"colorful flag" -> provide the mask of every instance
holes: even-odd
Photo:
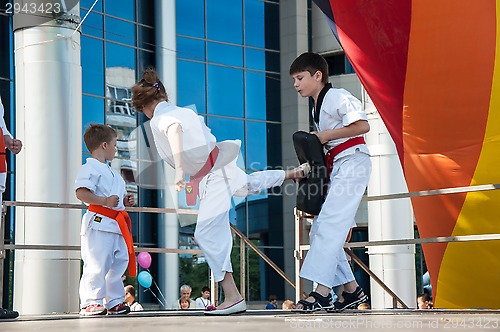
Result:
[[[495,53],[499,44],[500,8],[494,0],[313,0],[321,9],[365,88],[376,106],[396,145],[409,190],[413,191],[500,183],[500,56]],[[427,244],[423,246],[427,266],[430,272],[435,307],[445,308],[500,308],[500,241],[475,241],[470,242]],[[419,232],[422,238],[463,235],[500,233],[500,190],[412,198],[412,202]]]

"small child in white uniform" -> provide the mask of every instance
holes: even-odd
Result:
[[[109,166],[108,162],[114,158],[116,151],[116,132],[109,126],[97,124],[92,124],[86,130],[84,136],[85,143],[92,157],[87,159],[85,164],[81,166],[75,181],[75,189],[77,198],[90,206],[82,218],[81,237],[81,254],[84,263],[79,292],[80,296],[80,315],[87,316],[110,314],[127,314],[131,309],[123,303],[125,299],[125,293],[122,280],[122,276],[128,268],[131,276],[136,275],[135,259],[131,231],[130,219],[124,210],[125,206],[135,205],[133,195],[126,193],[125,182],[119,173]]]

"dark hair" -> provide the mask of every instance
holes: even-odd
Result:
[[[98,124],[90,124],[86,129],[84,135],[84,141],[87,148],[91,153],[98,148],[101,143],[106,142],[111,142],[113,138],[117,137],[116,131],[108,125]]]
[[[125,285],[125,292],[130,294],[134,297],[136,296],[136,292],[135,287],[131,285],[127,285],[126,287]]]
[[[136,83],[132,88],[132,105],[138,112],[142,112],[144,107],[149,104],[156,101],[168,101],[168,96],[166,92],[165,88],[163,84],[160,80],[157,73],[153,67],[148,67],[144,72],[141,80]]]
[[[269,298],[269,302],[271,302],[277,300],[277,296],[275,295],[270,295]]]
[[[210,293],[210,288],[205,286],[206,287],[203,287],[201,291],[202,293],[206,291],[209,291]]]
[[[320,55],[316,53],[306,52],[297,57],[293,62],[290,67],[289,74],[292,75],[305,71],[309,72],[311,76],[315,74],[319,70],[322,74],[322,83],[326,84],[329,80],[328,71],[328,64],[324,58]]]
[[[416,298],[421,298],[423,302],[427,302],[425,301],[429,302],[431,299],[430,295],[428,293],[424,293],[417,296],[419,297]]]

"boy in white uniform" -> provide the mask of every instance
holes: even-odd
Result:
[[[328,82],[328,64],[320,55],[313,53],[304,53],[294,60],[289,71],[294,81],[294,86],[301,97],[312,97],[314,102],[313,117],[317,128],[316,135],[327,150],[327,166],[331,172],[328,192],[319,214],[315,219],[310,234],[310,249],[306,256],[300,272],[300,277],[310,280],[318,284],[317,288],[308,297],[297,304],[297,310],[308,312],[324,309],[340,311],[349,308],[356,308],[359,303],[366,301],[367,297],[357,283],[347,260],[343,247],[351,227],[354,225],[354,218],[369,180],[371,165],[369,153],[362,135],[370,130],[366,115],[359,100],[343,89],[334,89]],[[332,304],[331,289],[343,285],[343,291],[336,302]]]
[[[227,315],[246,311],[246,304],[234,282],[230,257],[232,246],[232,238],[229,221],[229,211],[231,207],[231,197],[235,195],[243,197],[282,184],[285,179],[300,179],[308,174],[308,164],[302,165],[295,169],[286,171],[276,170],[257,172],[248,175],[236,165],[241,142],[237,140],[233,141],[216,142],[216,139],[204,122],[202,117],[189,109],[176,107],[167,103],[168,97],[164,87],[153,68],[144,72],[142,80],[135,84],[132,90],[132,99],[134,108],[151,119],[150,124],[157,149],[161,157],[176,170],[174,183],[178,192],[186,187],[195,192],[198,182],[200,202],[195,235],[195,239],[202,250],[213,273],[216,282],[220,282],[225,294],[225,301],[216,307],[208,306],[205,311],[205,315]],[[191,175],[192,182],[186,185],[184,175]]]
[[[109,166],[108,162],[114,158],[116,151],[116,132],[109,126],[97,124],[92,124],[86,130],[84,136],[85,143],[92,157],[87,159],[86,163],[81,167],[77,175],[74,186],[77,198],[89,206],[82,219],[81,236],[81,254],[84,262],[83,271],[80,283],[80,315],[87,316],[110,314],[127,314],[131,309],[124,304],[125,294],[122,277],[128,266],[128,271],[131,276],[136,276],[135,257],[132,240],[130,220],[124,210],[125,206],[132,206],[134,202],[133,195],[126,193],[125,182],[118,172]]]
[[[0,142],[3,147],[0,152],[0,208],[3,201],[3,193],[5,192],[6,186],[7,167],[6,162],[6,153],[5,148],[10,150],[12,153],[17,154],[21,151],[22,147],[22,140],[14,139],[8,130],[5,123],[4,116],[4,109],[2,101],[0,96],[0,132],[3,137],[3,142]],[[17,318],[19,314],[17,311],[9,310],[0,308],[0,319],[10,319]],[[0,239],[2,241],[4,239]]]

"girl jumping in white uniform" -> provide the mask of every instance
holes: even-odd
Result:
[[[225,301],[216,307],[208,306],[205,311],[205,315],[227,315],[246,311],[246,304],[234,282],[230,257],[232,242],[229,218],[229,211],[231,207],[231,197],[234,195],[243,197],[282,184],[285,179],[301,179],[309,172],[308,164],[302,165],[295,169],[286,171],[280,170],[271,170],[253,173],[248,175],[236,165],[241,142],[237,140],[231,141],[217,142],[215,137],[204,123],[203,118],[190,109],[177,107],[168,103],[168,97],[164,87],[153,68],[144,71],[143,78],[132,89],[132,99],[134,108],[151,119],[150,123],[156,147],[161,157],[170,165],[175,168],[175,184],[177,192],[184,189],[195,190],[199,182],[199,194],[200,202],[195,235],[195,239],[203,252],[214,275],[216,282],[220,282],[225,294]],[[191,183],[186,184],[184,177],[187,173],[192,179]]]

